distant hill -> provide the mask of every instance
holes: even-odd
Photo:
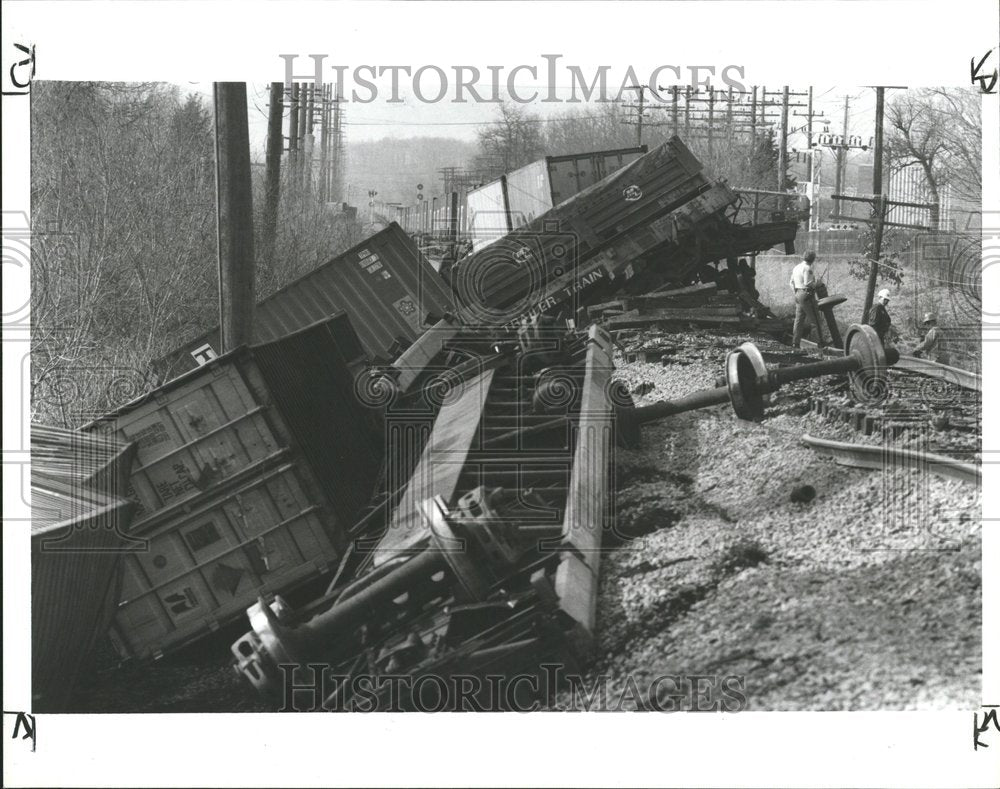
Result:
[[[366,205],[368,189],[377,189],[379,201],[410,205],[417,202],[418,185],[422,185],[425,199],[429,200],[434,196],[442,197],[443,191],[440,168],[451,166],[466,167],[479,150],[474,142],[441,137],[415,137],[411,138],[385,138],[381,140],[347,143],[347,173],[344,184],[350,186],[350,194],[344,198],[356,205]]]

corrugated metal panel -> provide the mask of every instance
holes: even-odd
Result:
[[[365,353],[373,357],[393,357],[400,345],[406,346],[422,333],[428,316],[439,317],[452,310],[452,298],[446,284],[422,255],[413,240],[394,222],[360,244],[327,262],[258,303],[255,310],[253,335],[255,342],[265,342],[345,312]],[[192,367],[185,357],[208,343],[213,350],[205,356],[219,353],[217,326],[167,357],[170,375]],[[350,342],[350,335],[345,331],[344,342]]]
[[[33,480],[54,480],[80,487],[107,497],[124,497],[135,450],[134,446],[113,436],[94,435],[80,431],[32,423],[30,437]],[[42,511],[33,514],[32,532],[43,530],[54,524]]]
[[[507,174],[508,209],[510,213],[510,224],[513,229],[523,227],[553,207],[553,202],[549,178],[547,161],[543,159],[527,165]]]
[[[503,177],[468,193],[467,198],[467,207],[470,231],[474,250],[478,250],[503,236],[512,229],[509,222],[505,192],[507,188]]]
[[[353,377],[337,345],[334,321],[324,321],[273,342],[234,351],[176,379],[87,428],[135,441],[139,458],[130,481],[140,508],[133,531],[150,541],[150,550],[126,559],[126,586],[114,633],[124,655],[147,656],[187,642],[243,612],[261,591],[276,591],[312,577],[338,561],[347,528],[368,496],[381,463],[381,445],[371,413],[355,396]]]
[[[296,307],[316,320],[329,315],[325,305],[347,312],[366,352],[373,356],[391,356],[398,340],[407,346],[424,331],[429,316],[441,316],[452,310],[452,297],[445,283],[420,253],[412,239],[395,222],[364,242],[293,283],[262,303],[258,320],[284,328],[301,328],[304,324],[294,318]]]
[[[121,557],[129,546],[127,536],[134,504],[111,493],[124,489],[135,448],[130,445],[65,429],[33,425],[31,432],[32,456],[32,552],[31,556],[32,636],[32,703],[34,712],[65,712],[80,671],[96,642],[108,632],[121,589]]]

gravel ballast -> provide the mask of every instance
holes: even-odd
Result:
[[[663,675],[741,677],[749,710],[965,709],[978,705],[981,685],[981,545],[979,492],[972,486],[910,469],[863,470],[842,466],[800,443],[802,434],[859,442],[864,438],[843,424],[833,424],[797,407],[779,392],[763,424],[738,421],[726,405],[678,415],[645,425],[641,449],[616,451],[617,525],[623,543],[603,557],[599,592],[596,661],[585,681],[591,685],[605,676],[609,705],[640,709],[656,678]],[[648,363],[619,359],[617,373],[640,406],[715,385],[727,350],[750,338],[768,353],[791,352],[776,342],[745,337],[691,337],[674,335],[643,344],[686,345],[681,362]],[[821,393],[833,379],[802,383]]]

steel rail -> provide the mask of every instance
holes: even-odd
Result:
[[[918,374],[944,381],[969,390],[982,391],[982,375],[970,371],[921,358],[901,354],[898,362],[894,365],[894,369]],[[805,348],[816,349],[816,342],[804,339],[800,342]],[[828,347],[823,350],[825,355],[838,354],[840,349]]]
[[[804,434],[801,439],[804,444],[821,453],[831,456],[840,464],[869,469],[884,469],[890,464],[926,469],[939,475],[963,482],[979,485],[981,481],[981,469],[979,465],[965,462],[937,454],[901,448],[887,447],[880,445],[855,444],[824,439]]]
[[[901,355],[895,369],[907,371],[934,378],[956,385],[962,388],[982,392],[982,377],[977,373],[925,359],[907,355]]]

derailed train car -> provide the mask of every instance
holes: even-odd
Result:
[[[348,359],[342,356],[333,321],[324,321],[272,342],[233,350],[147,394],[86,427],[87,431],[136,444],[136,462],[131,471],[129,493],[137,505],[130,536],[144,543],[143,550],[128,553],[124,560],[124,586],[111,634],[120,653],[126,657],[154,657],[204,636],[237,616],[261,593],[286,590],[337,566],[346,542],[346,529],[369,496],[382,460],[382,447],[371,411],[358,399]]]
[[[252,629],[232,646],[236,668],[259,690],[272,696],[283,710],[351,709],[362,703],[361,686],[369,709],[422,709],[429,700],[412,696],[414,686],[429,678],[438,686],[434,708],[508,709],[531,701],[493,687],[523,673],[538,674],[547,660],[568,668],[586,661],[593,631],[601,545],[612,522],[610,477],[616,391],[611,382],[612,340],[597,326],[587,332],[539,331],[537,323],[522,332],[519,341],[460,366],[439,394],[443,401],[421,455],[403,489],[380,523],[355,534],[355,549],[365,553],[364,568],[300,611],[292,610],[281,597],[263,597],[247,610]],[[465,689],[464,700],[453,697],[450,690],[460,681]]]
[[[259,302],[254,309],[253,342],[260,343],[275,340],[319,321],[341,316],[331,327],[343,355],[389,359],[420,336],[427,326],[452,309],[452,297],[446,284],[399,225],[394,222],[354,247],[336,256]],[[190,340],[158,363],[164,378],[171,378],[214,358],[219,354],[219,332],[217,327]]]
[[[795,222],[777,222],[751,226],[733,222],[740,196],[723,182],[713,180],[678,136],[673,138],[500,239],[459,261],[450,272],[457,314],[465,325],[514,326],[523,316],[545,312],[577,321],[585,304],[606,297],[642,273],[662,284],[686,285],[693,280],[702,264],[784,244],[788,252],[797,231]]]

